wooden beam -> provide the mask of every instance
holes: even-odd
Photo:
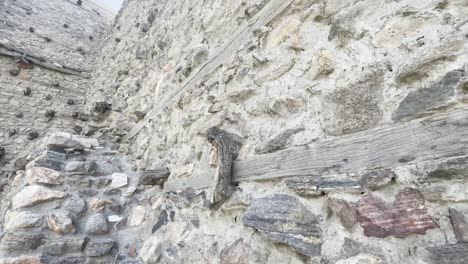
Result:
[[[468,108],[463,108],[425,118],[397,124],[338,137],[331,138],[307,146],[288,149],[269,154],[261,155],[248,160],[236,161],[233,166],[233,182],[270,179],[297,176],[325,177],[323,176],[339,173],[345,173],[376,168],[390,168],[402,163],[411,162],[422,162],[457,156],[468,155]]]
[[[0,55],[15,58],[23,58],[30,62],[34,64],[50,70],[70,75],[74,75],[79,76],[85,78],[89,78],[91,77],[89,73],[84,72],[74,69],[69,68],[64,66],[60,67],[56,66],[56,64],[42,60],[32,55],[28,54],[24,51],[19,50],[11,47],[9,47],[4,44],[0,44]]]
[[[145,118],[135,125],[123,139],[123,141],[127,141],[137,135],[139,131],[145,127],[153,118],[172,102],[184,91],[190,89],[203,80],[203,78],[212,72],[237,53],[239,49],[254,37],[254,31],[266,25],[291,4],[294,0],[270,0],[246,25],[232,35],[232,37],[216,50],[206,63],[201,66],[196,73],[192,74],[188,80],[171,94],[159,105],[148,113]]]
[[[231,185],[232,181],[232,166],[233,162],[237,157],[238,153],[242,146],[242,138],[237,135],[229,133],[216,127],[212,127],[208,130],[207,137],[208,141],[212,144],[215,149],[217,156],[217,166],[211,191],[210,192],[210,207],[217,210],[221,204],[229,197],[233,190]]]

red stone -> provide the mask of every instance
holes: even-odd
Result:
[[[364,230],[364,234],[369,237],[375,237],[384,238],[390,236],[401,238],[411,234],[425,234],[427,230],[440,227],[428,213],[424,203],[424,199],[420,191],[412,188],[405,188],[396,195],[393,205],[387,203],[381,199],[370,194],[363,195],[358,202],[358,219],[359,223]]]

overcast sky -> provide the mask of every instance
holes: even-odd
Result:
[[[107,7],[111,9],[116,13],[120,8],[122,4],[123,0],[95,0],[98,2],[102,4],[102,5]]]

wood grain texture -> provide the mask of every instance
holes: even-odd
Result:
[[[272,0],[264,7],[244,26],[238,31],[233,34],[231,39],[228,40],[218,48],[202,67],[177,89],[172,93],[158,106],[150,111],[145,118],[135,125],[123,139],[123,141],[127,141],[137,135],[139,131],[145,127],[155,116],[176,99],[181,92],[185,90],[190,89],[202,80],[206,76],[211,73],[226,61],[238,52],[239,48],[244,45],[253,38],[255,30],[260,28],[266,25],[291,4],[294,0]]]
[[[232,179],[232,164],[237,157],[238,153],[242,146],[242,139],[240,136],[226,132],[216,127],[213,127],[208,130],[207,139],[215,148],[217,155],[217,166],[215,174],[214,181],[210,194],[210,207],[215,209],[227,199],[232,191],[231,187]]]
[[[375,168],[389,168],[409,160],[416,161],[427,161],[450,157],[468,155],[468,108],[462,108],[426,118],[361,132],[339,137],[333,138],[302,147],[288,149],[270,154],[260,155],[249,160],[235,161],[233,169],[233,181],[260,180],[296,176],[304,176],[321,177],[331,174],[352,172],[359,170],[369,170]]]
[[[50,70],[70,75],[75,75],[86,78],[91,78],[90,74],[83,72],[78,71],[80,70],[72,69],[68,68],[65,66],[60,67],[53,63],[54,62],[49,62],[45,59],[37,58],[32,55],[30,55],[25,51],[18,50],[14,48],[8,46],[4,44],[0,44],[0,54],[5,56],[10,57],[17,59],[23,58],[32,64],[40,66]]]

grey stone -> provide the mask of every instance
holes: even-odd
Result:
[[[74,188],[81,189],[83,189],[91,187],[91,180],[88,178],[83,177],[80,175],[68,175],[65,180],[67,184]]]
[[[246,212],[242,219],[244,225],[257,229],[269,239],[273,241],[289,245],[296,251],[307,256],[318,256],[321,252],[321,230],[317,218],[295,197],[283,194],[276,194],[271,196],[254,200]]]
[[[159,215],[156,223],[153,227],[152,229],[152,233],[154,233],[158,230],[163,226],[167,224],[168,222],[168,215],[166,210],[162,210]]]
[[[65,165],[67,157],[66,153],[65,153],[60,149],[54,148],[46,151],[38,158],[34,161],[34,166],[43,167],[51,169],[57,171],[61,171]]]
[[[358,221],[357,216],[356,204],[355,203],[329,196],[328,199],[328,205],[331,209],[336,215],[342,224],[348,231],[352,231],[352,230],[354,226],[357,222]]]
[[[40,214],[33,213],[25,211],[21,212],[8,212],[5,219],[5,225],[4,227],[7,231],[16,229],[21,228],[29,228],[40,227],[43,223],[43,216]]]
[[[162,185],[168,178],[170,174],[170,172],[168,168],[158,168],[156,169],[147,170],[143,172],[142,172],[138,180],[138,185]]]
[[[35,185],[31,186],[27,186],[25,187],[13,197],[12,202],[13,208],[15,209],[34,206],[38,204],[53,200],[65,198],[66,193],[59,191],[54,190],[46,187]]]
[[[358,255],[337,261],[336,264],[381,264],[385,264],[384,260],[381,256],[377,256],[368,254],[358,254]]]
[[[362,192],[362,188],[359,182],[355,181],[326,181],[314,178],[315,177],[293,177],[284,180],[285,185],[290,189],[298,194],[302,196],[318,196],[326,194],[332,192],[343,192],[358,193]]]
[[[126,186],[128,183],[128,177],[126,174],[122,173],[113,173],[111,177],[111,179],[112,179],[110,188],[118,188]]]
[[[90,257],[96,257],[105,255],[109,253],[114,245],[114,240],[109,238],[104,238],[106,239],[94,239],[89,242],[86,249],[86,255]]]
[[[299,128],[293,129],[288,129],[271,139],[266,142],[264,146],[256,148],[255,151],[258,154],[263,154],[270,153],[287,148],[289,145],[292,137],[296,134],[305,130],[303,126]]]
[[[32,131],[28,133],[28,140],[34,140],[38,138],[39,137],[39,133],[36,131]]]
[[[136,49],[136,58],[140,60],[146,60],[147,58],[148,52],[148,48],[143,44],[139,44]]]
[[[449,216],[452,227],[458,242],[468,242],[468,224],[466,219],[463,213],[454,208],[449,208]]]
[[[43,252],[49,255],[57,256],[66,254],[75,253],[81,253],[86,245],[87,237],[63,237],[65,238],[60,238],[48,241],[43,247]]]
[[[392,118],[394,121],[398,121],[414,117],[418,114],[445,104],[454,96],[456,86],[463,76],[462,71],[449,71],[443,78],[427,87],[418,89],[409,93],[403,100],[393,114]]]
[[[66,164],[64,169],[67,174],[72,175],[81,175],[92,174],[97,170],[98,166],[96,162],[94,161],[71,161]]]
[[[248,244],[244,242],[242,238],[240,238],[233,242],[221,251],[219,258],[219,263],[228,264],[249,264],[249,254],[248,254],[251,249],[251,248]]]
[[[53,231],[59,235],[63,235],[76,232],[75,231],[75,227],[71,218],[68,212],[55,212],[48,215],[47,220],[48,227]]]
[[[66,256],[68,257],[54,258],[53,258],[49,264],[81,264],[85,263],[85,257],[81,256]]]
[[[16,257],[0,257],[0,263],[3,264],[49,264],[44,257],[40,254],[38,255],[24,255]]]
[[[357,82],[343,87],[338,87],[330,93],[325,95],[322,104],[323,112],[321,116],[321,120],[322,126],[326,134],[335,136],[340,135],[353,133],[376,127],[382,119],[383,112],[380,105],[383,97],[383,74],[381,69],[380,71],[378,66],[376,71],[369,74]]]
[[[4,248],[9,251],[22,251],[22,252],[35,249],[42,245],[42,244],[46,243],[46,238],[47,238],[44,234],[18,233],[6,233],[2,238],[0,245],[3,249]]]
[[[450,244],[439,246],[428,247],[426,248],[430,255],[431,263],[436,264],[464,264],[468,263],[468,243],[458,243],[456,244]]]
[[[54,133],[48,138],[47,145],[50,148],[54,147],[59,148],[73,148],[82,147],[82,146],[79,141],[74,140],[72,135],[68,133],[65,133],[61,132],[59,133]]]
[[[88,234],[93,235],[106,234],[109,230],[108,222],[106,217],[102,214],[101,213],[97,213],[92,215],[87,218],[85,225],[85,233]]]
[[[383,187],[389,185],[396,177],[396,175],[392,170],[389,169],[385,170],[373,170],[369,172],[364,173],[360,178],[359,182],[363,187],[371,190],[375,190]]]
[[[434,170],[429,172],[428,175],[427,180],[440,180],[459,179],[463,179],[468,177],[468,156],[464,156],[462,157],[458,157],[449,159],[439,164]]]

